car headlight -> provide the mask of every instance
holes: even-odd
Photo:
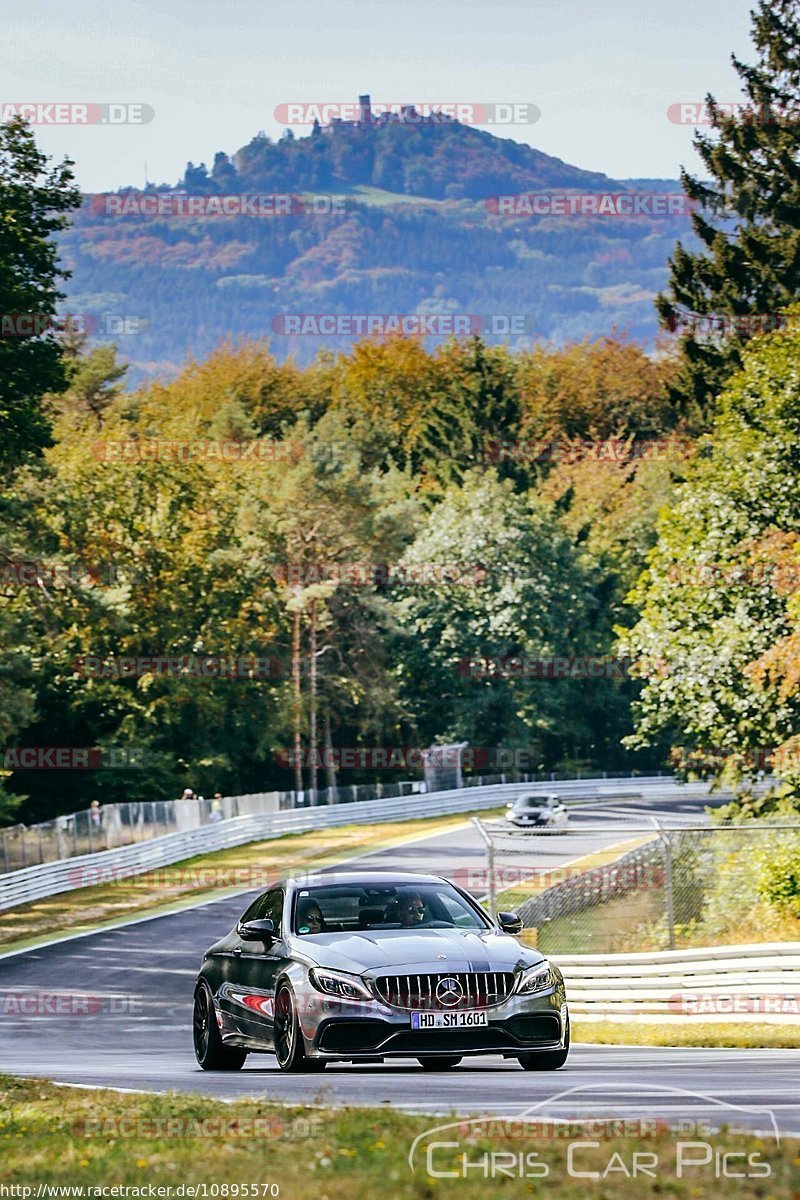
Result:
[[[524,994],[528,995],[545,991],[557,984],[557,978],[555,970],[548,961],[544,961],[526,969],[522,973],[517,990],[517,994]]]
[[[318,968],[309,970],[309,977],[313,986],[324,994],[342,999],[359,1000],[370,1000],[374,998],[363,979],[358,975],[342,972]]]

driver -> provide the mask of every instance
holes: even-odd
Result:
[[[419,892],[413,892],[400,902],[400,918],[401,926],[406,928],[415,926],[421,923],[425,920],[426,910],[425,902]]]

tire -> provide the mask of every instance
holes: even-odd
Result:
[[[439,1071],[446,1070],[456,1066],[462,1061],[462,1056],[458,1055],[452,1055],[448,1056],[432,1056],[418,1057],[418,1061],[425,1070]]]
[[[277,1061],[281,1070],[289,1072],[303,1071],[310,1072],[322,1070],[326,1065],[326,1061],[321,1059],[310,1059],[306,1054],[293,995],[289,984],[280,985],[276,994],[274,1013],[274,1048]]]
[[[518,1060],[523,1069],[531,1071],[550,1071],[559,1069],[565,1065],[568,1057],[570,1045],[570,1026],[568,1017],[564,1048],[559,1050],[519,1055]]]
[[[234,1047],[224,1045],[220,1036],[212,996],[207,984],[203,979],[196,987],[194,1000],[193,1023],[193,1036],[195,1056],[201,1068],[208,1071],[233,1071],[241,1069],[247,1057],[247,1051]]]

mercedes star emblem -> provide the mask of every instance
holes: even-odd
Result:
[[[444,1007],[453,1007],[463,1000],[464,995],[462,987],[458,980],[454,977],[444,977],[438,981],[436,989],[436,998],[440,1005]]]

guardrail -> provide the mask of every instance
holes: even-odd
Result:
[[[553,790],[552,782],[531,783],[519,782],[476,787],[471,786],[453,791],[249,815],[108,850],[36,865],[0,875],[0,910],[91,885],[150,871],[202,854],[293,833],[352,824],[367,824],[483,810],[502,804],[520,791]],[[592,786],[599,792],[613,785],[615,795],[630,793],[639,798],[646,787],[663,794],[677,793],[681,785],[662,776],[609,779],[559,781],[558,791],[579,804]]]
[[[312,806],[312,800],[321,804],[348,803],[423,793],[426,789],[423,781],[415,780],[389,784],[364,784],[320,790],[315,799],[309,792],[277,791],[243,794],[212,799],[200,796],[170,800],[117,802],[66,814],[28,826],[20,824],[0,828],[0,873],[98,852],[194,829],[226,819]],[[488,778],[479,782],[491,783],[501,781]]]
[[[678,950],[594,955],[550,955],[564,975],[571,1012],[583,1019],[690,1018],[707,1021],[760,1021],[800,1024],[800,942],[788,942],[692,948]]]
[[[357,803],[444,791],[445,784],[430,789],[424,779],[355,784],[308,791],[274,791],[209,798],[200,796],[170,800],[114,802],[76,812],[64,814],[29,826],[18,824],[0,828],[0,873],[6,873],[45,863],[90,854],[197,828],[231,818],[295,809]],[[535,785],[583,782],[581,774],[570,776],[552,773],[520,773],[465,777],[461,783],[464,788],[518,782]]]

